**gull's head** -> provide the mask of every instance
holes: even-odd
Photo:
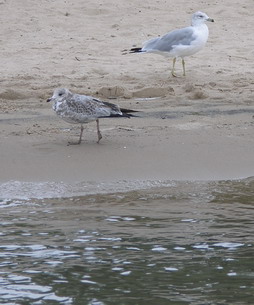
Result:
[[[195,12],[192,16],[192,21],[191,25],[194,26],[202,24],[206,22],[206,21],[213,22],[214,22],[214,19],[211,19],[209,16],[202,12],[198,11],[199,12]]]
[[[47,99],[47,102],[56,101],[61,101],[65,99],[70,95],[71,95],[71,93],[68,89],[64,88],[59,88],[55,89],[53,94],[51,98]]]

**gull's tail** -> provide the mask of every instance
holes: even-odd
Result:
[[[143,48],[139,47],[136,47],[128,50],[127,49],[123,50],[122,49],[122,54],[125,55],[131,53],[140,53],[147,52],[141,49]]]
[[[137,48],[133,48],[129,50],[129,53],[139,53],[144,52],[141,47],[135,47]]]
[[[138,117],[135,115],[130,113],[140,112],[139,111],[133,110],[122,108],[120,108],[120,109],[122,113],[122,115],[120,116],[129,118],[132,117]]]
[[[109,114],[111,115],[103,116],[98,117],[101,118],[118,118],[123,117],[121,118],[125,117],[123,118],[139,117],[136,115],[130,113],[139,112],[141,111],[132,110],[123,108],[118,108],[118,110],[117,111],[113,111]]]

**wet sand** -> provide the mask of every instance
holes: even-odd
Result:
[[[30,1],[2,1],[0,3],[2,23],[0,37],[4,44],[0,51],[0,59],[2,75],[0,83],[1,165],[0,182],[17,181],[44,182],[49,181],[72,183],[79,182],[102,182],[158,180],[212,180],[245,178],[254,175],[254,141],[253,137],[254,113],[253,91],[254,87],[253,75],[252,14],[254,4],[246,0],[240,4],[236,1],[225,1],[204,6],[202,1],[193,1],[187,4],[182,0],[174,4],[150,1],[115,2],[111,0],[98,3],[78,1],[61,5],[61,1],[37,3]],[[84,132],[84,140],[80,146],[67,146],[68,141],[78,139],[79,127],[68,124],[56,117],[46,99],[51,96],[54,88],[59,86],[68,88],[74,92],[91,95],[118,104],[122,107],[140,110],[139,117],[130,119],[104,119],[100,121],[103,138],[100,144],[96,143],[96,123],[90,123]],[[122,50],[137,45],[150,38],[173,29],[189,25],[191,14],[200,9],[216,20],[209,25],[210,35],[206,48],[194,56],[186,58],[186,77],[182,77],[181,63],[177,62],[176,71],[180,76],[174,79],[170,74],[172,62],[157,55],[122,55]]]

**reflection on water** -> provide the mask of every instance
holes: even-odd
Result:
[[[92,195],[76,198],[21,201],[4,201],[0,202],[1,212],[0,237],[0,304],[86,304],[91,305],[190,304],[254,304],[254,266],[253,262],[254,246],[253,238],[254,228],[254,179],[247,179],[242,181],[228,181],[205,183],[176,183],[169,187],[123,193],[100,195]]]

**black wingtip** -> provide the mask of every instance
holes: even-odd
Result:
[[[133,114],[127,113],[123,113],[122,117],[130,118],[135,117],[140,117],[138,116]]]
[[[136,115],[132,113],[135,113],[140,112],[140,111],[128,109],[122,108],[120,108],[120,109],[122,113],[122,117],[126,117],[128,118],[135,117],[139,117]]]
[[[139,48],[135,47],[137,48],[133,48],[129,50],[129,53],[138,53],[143,52],[142,49],[143,48],[137,47]]]
[[[141,49],[143,48],[138,47],[140,48],[135,47],[137,48],[127,49],[122,50],[122,55],[126,55],[132,53],[141,53],[146,52]]]
[[[138,112],[140,111],[130,109],[122,108],[120,108],[121,112],[124,113],[131,113]]]
[[[136,117],[140,117],[138,116],[133,114],[127,113],[124,113],[120,114],[110,114],[110,116],[102,116],[98,118],[127,118]]]

